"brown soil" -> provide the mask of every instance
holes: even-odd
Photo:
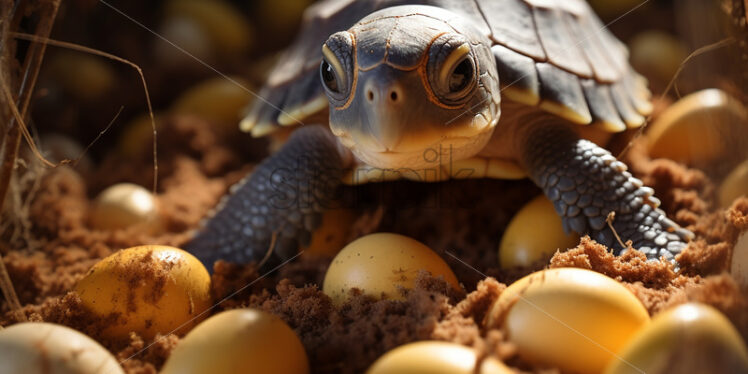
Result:
[[[390,348],[415,340],[438,339],[472,346],[483,355],[496,355],[520,370],[542,370],[520,361],[500,330],[486,330],[481,323],[492,302],[510,282],[540,267],[500,271],[496,248],[506,224],[522,204],[540,192],[530,182],[484,181],[420,184],[403,182],[353,189],[359,220],[353,224],[352,238],[374,231],[395,231],[417,238],[441,253],[455,271],[468,294],[456,294],[443,282],[422,273],[415,289],[406,293],[406,301],[377,301],[357,293],[339,309],[319,290],[330,258],[306,256],[261,279],[254,267],[217,262],[213,277],[213,295],[217,301],[251,282],[250,287],[223,302],[217,310],[250,306],[281,316],[301,336],[315,373],[359,373]],[[141,158],[125,160],[113,153],[85,178],[72,168],[64,167],[46,171],[29,211],[34,241],[17,241],[2,251],[27,318],[69,325],[99,340],[119,358],[129,373],[156,373],[180,338],[175,335],[159,336],[149,342],[133,333],[128,340],[106,340],[97,333],[109,322],[88,314],[72,288],[98,260],[119,249],[146,243],[180,246],[189,236],[189,232],[232,184],[255,164],[242,158],[242,148],[226,134],[197,118],[171,117],[160,131],[170,137],[161,145],[159,198],[167,232],[155,235],[130,229],[111,232],[92,230],[86,219],[92,194],[113,182],[131,181],[147,186],[151,179],[149,151],[145,149]],[[576,248],[554,254],[549,267],[573,266],[595,270],[619,280],[638,297],[652,314],[687,301],[699,301],[715,306],[729,317],[744,337],[748,337],[748,299],[728,273],[730,253],[740,231],[748,229],[748,199],[740,199],[727,212],[714,209],[714,182],[702,172],[664,160],[650,160],[638,143],[625,155],[633,173],[655,189],[669,215],[696,233],[697,238],[679,258],[683,271],[676,274],[668,263],[646,262],[644,256],[634,250],[616,258],[606,248],[585,237]],[[14,322],[5,302],[0,305],[4,327]],[[265,143],[249,142],[259,150]]]

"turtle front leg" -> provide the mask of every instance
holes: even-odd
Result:
[[[556,211],[562,218],[564,229],[567,233],[572,230],[580,234],[589,234],[598,242],[614,249],[617,255],[623,250],[606,220],[610,212],[615,212],[612,225],[622,241],[632,240],[634,248],[641,250],[650,259],[657,259],[662,256],[674,263],[674,256],[681,252],[694,235],[666,217],[665,213],[658,208],[660,201],[653,196],[654,190],[645,186],[628,172],[625,164],[619,161],[606,150],[585,139],[581,139],[571,130],[563,126],[545,123],[531,126],[523,138],[522,161],[531,177],[553,203]]]
[[[214,262],[219,259],[240,263],[259,262],[272,250],[272,263],[291,258],[297,253],[299,247],[308,244],[311,234],[321,221],[321,215],[331,201],[343,175],[344,157],[333,135],[321,126],[307,126],[295,131],[281,150],[266,159],[255,168],[252,173],[232,187],[229,195],[224,197],[211,217],[204,221],[196,236],[184,248],[192,253],[211,270]]]

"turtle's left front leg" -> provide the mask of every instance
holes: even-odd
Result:
[[[680,253],[693,236],[692,232],[682,228],[667,217],[658,207],[660,203],[653,195],[653,189],[643,186],[641,181],[630,174],[625,164],[619,161],[606,150],[587,140],[581,139],[568,127],[550,123],[541,123],[530,126],[522,138],[522,161],[529,174],[536,184],[541,187],[562,219],[565,232],[572,230],[580,234],[589,234],[598,242],[614,249],[617,255],[623,250],[606,220],[610,212],[615,212],[612,225],[622,241],[632,240],[634,247],[644,252],[649,259],[657,259],[663,256],[671,261]]]

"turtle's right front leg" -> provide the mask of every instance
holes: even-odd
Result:
[[[345,162],[334,136],[326,129],[320,126],[305,126],[295,131],[281,150],[271,156],[258,165],[253,172],[231,188],[230,195],[224,197],[211,217],[205,221],[196,236],[184,247],[211,269],[215,260],[220,259],[236,263],[260,262],[271,249],[273,262],[288,259],[295,255],[299,247],[308,244],[312,233],[320,223],[322,214],[331,201],[344,173]]]

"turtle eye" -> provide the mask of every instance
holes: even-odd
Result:
[[[332,35],[322,47],[322,61],[320,65],[319,75],[328,97],[333,105],[337,107],[343,105],[351,94],[353,82],[355,79],[353,56],[354,51],[353,46],[353,41],[349,33],[345,32],[340,32]]]
[[[321,79],[327,89],[332,92],[336,93],[340,92],[338,84],[338,80],[335,72],[333,68],[327,61],[323,59],[320,68],[320,73]]]
[[[432,45],[427,66],[427,74],[432,91],[441,102],[448,105],[461,105],[470,98],[476,84],[476,75],[477,67],[470,43],[461,35],[452,34],[439,37]]]
[[[473,78],[474,71],[471,62],[468,58],[464,58],[461,62],[455,66],[451,73],[449,77],[449,91],[453,93],[457,93],[461,91],[467,87],[470,83]]]

